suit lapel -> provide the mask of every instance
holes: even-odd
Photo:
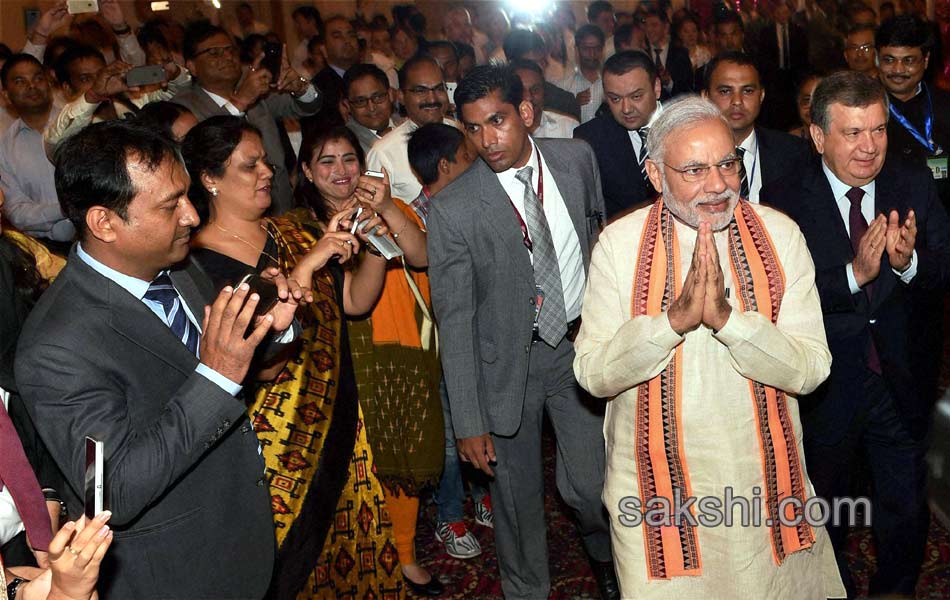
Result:
[[[477,168],[478,180],[478,188],[477,192],[485,206],[485,219],[496,232],[505,246],[507,246],[514,265],[525,274],[534,274],[528,251],[525,246],[517,215],[509,197],[493,171],[479,158],[473,168]]]
[[[224,107],[218,106],[210,96],[196,82],[194,84],[194,89],[195,101],[198,106],[196,112],[213,115],[228,115],[230,114]]]

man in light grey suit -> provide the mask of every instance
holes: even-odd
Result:
[[[474,69],[461,82],[455,96],[459,117],[482,159],[432,199],[429,209],[428,244],[433,305],[439,325],[442,361],[460,457],[495,478],[491,482],[497,546],[504,594],[508,598],[546,598],[550,587],[545,529],[541,442],[542,419],[546,410],[556,432],[558,449],[557,484],[562,497],[576,512],[583,540],[604,598],[620,598],[613,571],[607,520],[600,498],[604,478],[603,403],[582,395],[572,372],[573,340],[577,330],[590,252],[602,225],[604,207],[595,156],[587,143],[573,140],[533,140],[526,129],[533,119],[532,104],[522,100],[522,82],[509,67],[485,66]]]
[[[187,67],[195,79],[191,87],[177,94],[171,101],[189,108],[199,121],[218,115],[243,116],[260,130],[265,151],[274,168],[271,195],[274,214],[281,214],[293,208],[293,196],[281,136],[276,119],[286,117],[299,118],[315,114],[320,108],[322,98],[309,81],[291,68],[284,55],[279,81],[271,81],[272,75],[268,69],[260,67],[260,56],[249,70],[243,74],[238,58],[238,49],[230,35],[223,29],[203,20],[189,25],[184,39],[183,52]]]

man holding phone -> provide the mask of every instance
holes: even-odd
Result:
[[[262,598],[269,584],[274,557],[272,516],[258,443],[240,393],[256,349],[268,334],[290,329],[298,301],[310,295],[272,270],[281,301],[260,320],[252,317],[260,298],[244,285],[224,288],[216,297],[205,273],[188,261],[190,232],[199,219],[186,194],[190,182],[176,145],[159,133],[122,120],[90,125],[62,144],[56,155],[56,183],[61,202],[80,237],[59,277],[36,305],[23,328],[15,362],[16,377],[29,414],[68,482],[64,497],[71,518],[82,513],[85,466],[85,435],[104,442],[105,492],[117,543],[103,563],[99,589],[104,598]]]

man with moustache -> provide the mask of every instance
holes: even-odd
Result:
[[[811,259],[798,227],[780,212],[739,198],[739,163],[730,126],[713,103],[691,96],[666,105],[649,132],[647,169],[660,197],[653,203],[608,225],[593,253],[574,365],[579,383],[594,396],[610,398],[604,431],[607,450],[607,471],[603,498],[611,517],[611,534],[623,598],[716,598],[741,597],[786,599],[844,597],[826,530],[794,521],[803,511],[779,508],[781,503],[804,502],[813,495],[796,435],[800,428],[797,396],[814,390],[827,376],[831,360],[823,330]],[[736,496],[757,497],[765,508],[761,521],[737,527],[697,527],[697,523],[672,512],[676,499],[703,498],[686,511],[703,524],[707,497],[723,507],[730,492]],[[641,513],[665,503],[671,517],[662,528]]]
[[[521,80],[525,95],[524,99],[532,104],[534,116],[532,122],[529,126],[529,133],[538,138],[571,138],[575,129],[579,124],[577,120],[572,117],[553,111],[545,110],[546,100],[546,89],[543,71],[537,63],[527,60],[510,61],[509,64]]]
[[[405,107],[407,118],[403,123],[391,130],[374,143],[366,158],[367,168],[376,171],[385,170],[389,174],[392,196],[408,203],[417,198],[423,187],[413,173],[408,158],[408,143],[410,134],[425,124],[443,122],[448,125],[458,126],[455,122],[445,116],[448,108],[448,97],[442,69],[435,59],[426,55],[417,55],[407,61],[399,73],[400,88],[397,94],[399,102]]]
[[[950,180],[948,176],[948,154],[950,150],[950,94],[929,85],[923,79],[929,63],[934,42],[930,26],[918,17],[911,15],[901,15],[881,25],[877,33],[876,42],[880,66],[880,78],[889,95],[888,151],[920,164],[930,167],[937,184],[938,193],[946,208],[950,203]]]
[[[766,92],[761,84],[758,70],[750,58],[742,53],[726,52],[718,55],[707,64],[705,85],[702,95],[718,106],[732,129],[741,163],[740,182],[740,196],[752,202],[758,204],[762,187],[789,174],[798,173],[810,160],[810,149],[807,142],[783,132],[772,130],[756,125]]]
[[[601,105],[603,98],[603,88],[601,76],[601,66],[603,61],[605,38],[603,31],[595,25],[588,24],[580,27],[574,34],[577,64],[575,71],[556,85],[574,95],[580,108],[581,117],[580,122],[585,123],[593,118]]]
[[[875,26],[871,24],[857,24],[852,26],[847,35],[845,40],[844,57],[849,69],[872,77],[878,77],[877,62],[877,55],[875,45]]]
[[[369,152],[374,143],[396,126],[393,119],[394,99],[394,92],[389,88],[386,74],[376,66],[371,64],[361,64],[352,66],[345,74],[343,80],[343,104],[350,116],[346,125],[356,136],[365,154]]]
[[[604,66],[603,75],[606,102],[608,109],[589,122],[582,125],[574,131],[574,137],[585,141],[593,148],[599,168],[607,219],[611,219],[621,213],[650,199],[655,192],[646,173],[647,141],[651,121],[660,113],[661,82],[655,64],[645,53],[638,51],[621,51],[608,59]]]
[[[824,325],[833,359],[829,380],[801,403],[808,471],[818,494],[827,500],[864,493],[854,485],[863,463],[870,470],[872,501],[868,513],[876,542],[878,570],[870,582],[870,596],[912,598],[923,558],[929,522],[927,507],[925,454],[942,350],[943,295],[950,281],[950,221],[939,202],[932,177],[925,168],[888,153],[888,99],[879,81],[846,70],[829,76],[818,85],[813,96],[811,137],[823,160],[763,190],[763,198],[793,218],[801,228],[815,263],[817,289],[824,314]],[[850,509],[839,512],[840,526],[828,527],[850,598],[856,591],[844,554]]]
[[[603,204],[595,157],[588,144],[572,140],[532,139],[527,130],[534,117],[531,103],[524,100],[521,81],[508,66],[477,66],[461,83],[456,93],[457,110],[465,132],[482,157],[429,203],[428,250],[433,306],[439,326],[441,358],[459,456],[493,478],[491,485],[496,543],[505,598],[545,599],[550,591],[544,510],[541,433],[545,412],[554,426],[558,448],[558,489],[578,517],[580,532],[603,597],[618,598],[606,518],[600,498],[605,459],[600,444],[603,404],[583,396],[570,369],[589,255],[599,232]]]

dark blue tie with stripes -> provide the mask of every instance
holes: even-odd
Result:
[[[160,303],[164,310],[166,319],[172,332],[193,354],[197,354],[198,340],[199,336],[197,330],[191,323],[185,311],[180,297],[167,273],[163,273],[150,284],[144,298]]]

